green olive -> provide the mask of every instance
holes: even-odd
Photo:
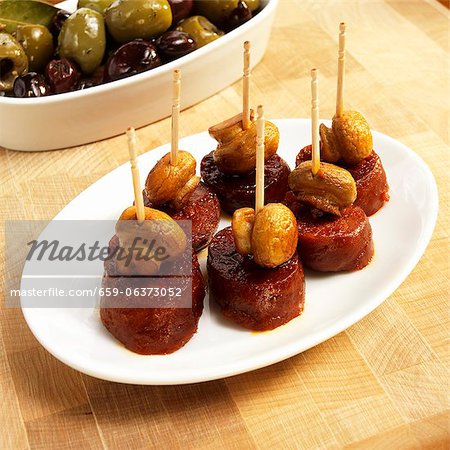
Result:
[[[227,21],[233,10],[238,7],[239,0],[197,0],[195,4],[195,11],[199,14],[204,16],[214,23],[219,25]],[[245,0],[245,3],[252,12],[256,10],[260,7],[260,0]]]
[[[209,20],[202,16],[191,16],[181,21],[178,25],[176,29],[187,33],[191,35],[197,43],[197,47],[199,48],[217,39],[225,33],[220,30],[213,24]]]
[[[28,59],[29,70],[38,72],[43,70],[46,65],[52,58],[54,50],[53,45],[53,37],[47,28],[41,25],[31,25],[27,24],[18,26],[16,31],[15,36],[24,49]]]
[[[0,32],[0,90],[5,91],[11,91],[13,88],[14,82],[17,77],[27,72],[28,68],[28,60],[25,51],[18,41],[11,35],[7,33]]]
[[[105,12],[105,18],[108,30],[114,39],[121,44],[138,38],[149,39],[160,35],[167,31],[171,25],[172,21],[172,13],[168,0],[116,0]]]
[[[112,4],[114,0],[78,0],[78,9],[85,7],[86,8],[92,9],[103,14],[108,7]]]
[[[59,53],[61,57],[67,58],[77,63],[84,74],[89,75],[93,73],[101,64],[105,52],[106,40],[104,21],[102,15],[96,11],[86,8],[81,8],[71,15],[64,23],[58,38]]]

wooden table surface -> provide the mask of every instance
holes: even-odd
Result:
[[[361,110],[375,129],[390,135],[414,149],[428,163],[440,187],[440,212],[437,227],[426,253],[407,280],[385,303],[363,320],[329,341],[284,362],[247,374],[209,383],[168,387],[141,387],[110,383],[82,375],[54,359],[37,342],[25,324],[20,310],[1,308],[0,373],[0,448],[187,448],[337,448],[345,446],[364,448],[449,448],[449,386],[448,221],[449,65],[449,12],[435,0],[327,0],[281,0],[268,53],[253,74],[253,100],[265,104],[268,118],[307,117],[309,113],[309,72],[312,67],[321,68],[321,116],[332,117],[335,100],[337,32],[340,20],[348,22],[347,108]],[[62,151],[27,154],[0,149],[1,229],[6,219],[50,219],[71,199],[104,174],[128,160],[124,137]],[[182,114],[182,132],[186,135],[203,131],[210,125],[234,114],[240,105],[241,86],[239,82]],[[150,149],[170,140],[170,121],[165,120],[138,131],[139,139]],[[4,242],[0,246],[2,268],[4,263]]]

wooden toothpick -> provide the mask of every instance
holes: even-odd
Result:
[[[263,106],[259,105],[257,109],[257,128],[256,151],[256,193],[255,210],[255,214],[257,214],[263,209],[264,205],[264,173],[265,151],[265,120]]]
[[[133,127],[128,127],[127,132],[128,144],[132,176],[134,192],[136,212],[137,218],[139,223],[142,223],[145,219],[145,212],[143,198],[141,188],[139,168],[138,169],[136,149],[137,141],[135,130]]]
[[[250,127],[250,75],[251,77],[250,68],[250,51],[251,45],[249,41],[244,42],[244,58],[243,81],[243,117],[242,122],[244,131]]]
[[[312,97],[311,108],[312,130],[312,171],[313,175],[317,174],[320,168],[320,155],[319,120],[319,99],[318,76],[318,70],[314,68],[311,72],[311,89]]]
[[[170,162],[172,166],[177,164],[178,149],[179,141],[179,125],[180,109],[181,87],[181,71],[177,68],[173,73],[173,86],[172,109],[172,132],[171,143]]]
[[[340,25],[339,43],[338,64],[338,72],[337,89],[336,112],[336,117],[342,116],[344,110],[343,91],[344,86],[345,66],[346,40],[346,24],[342,22]]]

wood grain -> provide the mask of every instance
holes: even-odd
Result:
[[[448,287],[449,197],[448,161],[449,141],[449,11],[435,0],[283,0],[278,12],[269,48],[264,60],[252,73],[252,100],[255,105],[264,101],[267,117],[309,117],[309,77],[312,66],[321,70],[321,116],[332,117],[335,105],[337,30],[340,20],[348,23],[347,91],[346,107],[361,110],[375,129],[393,136],[415,150],[429,165],[439,183],[440,211],[436,229],[427,251],[411,275],[389,299],[373,313],[340,335],[294,358],[254,372],[219,381],[186,386],[162,387],[123,386],[94,379],[69,369],[42,349],[25,325],[20,309],[0,309],[0,429],[0,448],[244,448],[448,448],[450,442],[449,419],[449,296]],[[128,160],[125,135],[105,141],[56,152],[22,153],[0,149],[0,233],[7,219],[51,219],[65,204],[101,176]],[[207,127],[235,114],[241,107],[241,83],[237,83],[183,113],[182,135],[204,131]],[[145,150],[170,141],[170,123],[167,119],[137,131]],[[0,270],[4,268],[4,244],[0,244]],[[1,277],[1,300],[6,286]]]

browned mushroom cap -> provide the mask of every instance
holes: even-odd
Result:
[[[294,215],[287,207],[281,204],[272,203],[267,205],[255,216],[255,211],[251,208],[245,208],[239,209],[234,213],[232,221],[232,227],[233,235],[237,252],[243,255],[247,255],[253,254],[256,263],[262,267],[271,268],[279,266],[289,260],[293,255],[296,249],[298,241],[298,236],[297,223]]]
[[[219,144],[231,142],[237,135],[239,135],[243,130],[242,126],[243,114],[241,113],[220,123],[210,127],[208,131],[211,137],[215,139]],[[250,110],[250,117],[252,123],[254,120],[254,111]]]
[[[121,245],[124,249],[137,248],[143,248],[147,249],[152,241],[154,241],[153,249],[161,248],[164,249],[167,260],[173,260],[180,256],[185,250],[187,243],[186,235],[177,222],[164,212],[151,208],[145,207],[145,221],[141,223],[137,222],[136,206],[131,206],[124,211],[120,217],[116,225],[116,233],[119,239]]]
[[[322,150],[321,155],[323,160],[329,162],[336,162],[341,159],[348,164],[355,164],[369,156],[373,149],[373,140],[369,125],[363,116],[359,113],[355,111],[345,111],[342,116],[333,118],[332,127],[331,129],[322,124],[320,127],[320,135],[322,143]]]
[[[341,210],[350,205],[355,201],[357,195],[356,184],[351,174],[346,170],[333,164],[321,163],[319,172],[314,176],[312,172],[312,161],[305,161],[295,168],[289,176],[288,180],[290,188],[296,195],[299,200],[323,211],[341,216]]]
[[[253,113],[251,124],[249,128],[245,130],[242,127],[242,113],[236,116],[210,128],[209,131],[210,135],[218,141],[218,146],[214,153],[214,160],[220,171],[227,174],[234,174],[238,175],[250,172],[256,168],[256,124],[253,119]],[[271,122],[265,121],[265,161],[277,152],[279,141],[279,133],[278,128]]]
[[[298,240],[298,231],[296,218],[290,209],[281,204],[272,203],[265,206],[256,216],[252,234],[252,248],[255,261],[259,266],[270,268],[276,267],[284,263],[290,259],[296,251]]]
[[[320,124],[319,130],[321,142],[321,147],[320,156],[322,160],[331,163],[337,162],[341,159],[341,155],[339,151],[336,147],[335,137],[332,129],[323,124]]]
[[[145,187],[147,197],[153,205],[161,205],[165,203],[171,203],[177,208],[181,207],[184,201],[188,199],[190,195],[196,188],[200,180],[195,174],[196,168],[196,162],[193,156],[187,151],[178,150],[177,165],[172,165],[170,161],[170,152],[161,158],[147,176]]]
[[[232,230],[236,249],[239,254],[244,255],[252,254],[252,250],[251,243],[252,234],[255,218],[255,212],[253,208],[240,208],[234,212],[232,219]]]

